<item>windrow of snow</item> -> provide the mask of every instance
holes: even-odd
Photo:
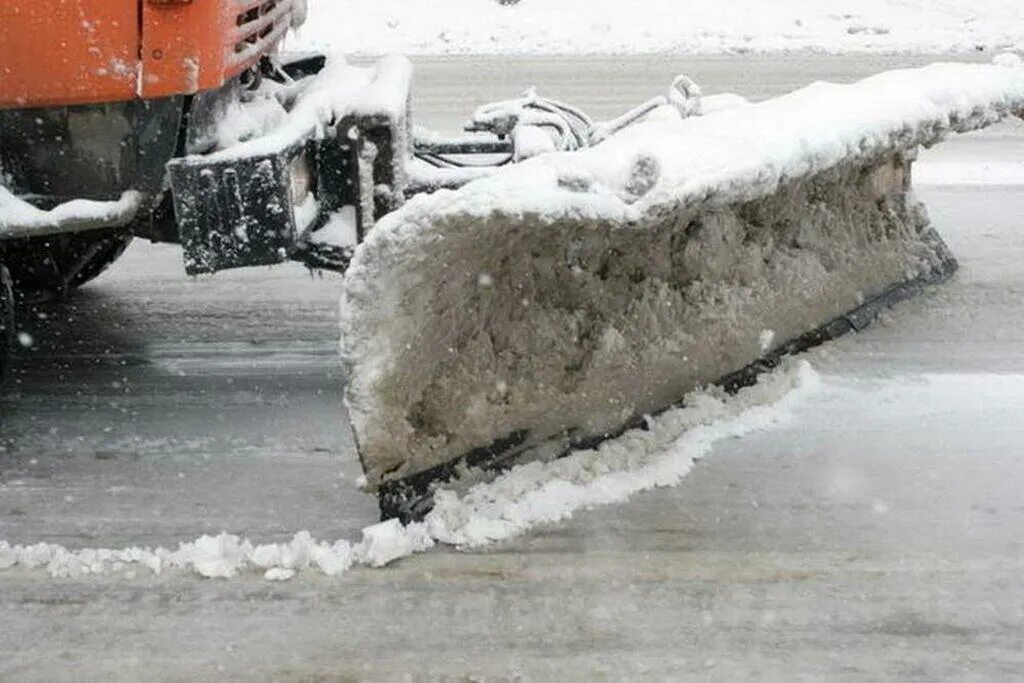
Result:
[[[507,0],[380,0],[358,3],[312,0],[308,22],[299,30],[297,43],[306,47],[342,46],[351,53],[380,54],[394,51],[409,54],[645,54],[656,53],[703,54],[791,51],[940,53],[1024,48],[1024,32],[1020,4],[1014,0],[973,0],[969,2],[937,2],[930,0],[687,0]]]
[[[434,546],[437,542],[473,548],[519,535],[538,525],[568,518],[578,509],[622,501],[642,490],[673,485],[686,475],[695,460],[707,455],[715,443],[763,429],[786,419],[795,405],[817,390],[820,380],[807,361],[791,361],[774,372],[763,375],[757,384],[731,397],[715,389],[694,392],[685,398],[685,406],[649,419],[647,429],[633,430],[593,450],[577,451],[560,460],[518,466],[489,483],[478,483],[461,495],[449,490],[438,491],[435,508],[423,522],[404,525],[393,519],[364,528],[360,542],[341,540],[330,543],[314,540],[308,532],[298,532],[289,543],[255,544],[234,534],[206,535],[171,550],[163,548],[92,549],[70,550],[55,544],[13,545],[0,540],[0,570],[44,570],[57,579],[116,573],[131,577],[141,568],[158,575],[166,571],[190,571],[207,578],[227,578],[259,572],[268,580],[288,580],[301,571],[316,570],[328,576],[338,576],[356,565],[379,567]]]
[[[0,570],[19,568],[31,570],[43,569],[56,578],[74,578],[112,573],[134,574],[136,568],[144,568],[157,575],[169,570],[186,570],[207,578],[232,578],[243,572],[261,572],[268,580],[285,580],[302,570],[317,569],[328,577],[342,574],[354,565],[378,567],[433,546],[434,542],[422,523],[403,526],[397,519],[365,527],[361,542],[355,543],[343,539],[330,543],[314,540],[308,531],[300,531],[287,543],[256,544],[235,534],[205,535],[193,541],[181,543],[177,549],[136,547],[121,549],[92,548],[71,550],[57,544],[12,545],[0,540]]]

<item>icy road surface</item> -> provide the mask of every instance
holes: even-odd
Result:
[[[1024,572],[1024,425],[1024,173],[1024,128],[1017,124],[952,142],[923,156],[919,192],[963,266],[954,282],[888,315],[882,325],[809,355],[823,383],[814,401],[798,404],[793,421],[719,445],[677,487],[639,495],[627,504],[596,509],[483,552],[436,549],[381,570],[357,569],[333,580],[311,572],[277,585],[252,575],[222,582],[179,574],[61,580],[21,570],[0,574],[0,680],[321,678],[443,674],[665,676],[684,674],[717,680],[819,678],[1012,678],[1023,670]],[[44,305],[30,327],[34,347],[18,352],[13,381],[0,401],[0,538],[14,543],[51,542],[74,548],[170,545],[224,529],[262,542],[287,540],[301,528],[322,539],[353,538],[376,517],[375,501],[353,488],[359,466],[339,419],[341,377],[334,359],[337,276],[310,277],[300,265],[186,280],[176,248],[136,243],[113,269],[63,307]],[[423,63],[416,89],[424,125],[452,129],[474,105],[532,84],[605,117],[667,85],[680,64],[619,59],[525,62],[440,60]],[[729,88],[759,99],[825,76],[846,80],[918,59],[804,59],[797,61],[706,59],[682,66],[710,91]],[[642,86],[621,84],[645,72]]]

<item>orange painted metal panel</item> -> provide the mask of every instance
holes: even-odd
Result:
[[[169,5],[145,3],[143,7],[142,54],[142,76],[141,93],[143,97],[150,98],[182,93],[191,93],[220,86],[224,80],[225,49],[224,45],[226,32],[235,19],[232,10],[233,0],[222,1],[198,0],[189,4]]]
[[[0,0],[0,109],[120,101],[136,98],[150,99],[217,88],[275,48],[291,24],[294,0],[35,0]]]
[[[187,4],[169,4],[143,3],[142,97],[149,98],[216,88],[233,76],[252,65],[264,54],[271,50],[290,25],[293,0],[194,0]]]
[[[127,100],[135,96],[138,47],[138,0],[0,0],[0,108],[78,104],[87,102]]]

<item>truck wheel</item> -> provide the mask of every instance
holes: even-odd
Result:
[[[130,235],[105,231],[50,236],[10,242],[0,245],[3,258],[16,288],[21,291],[63,291],[80,286],[99,275],[121,255],[132,239]]]

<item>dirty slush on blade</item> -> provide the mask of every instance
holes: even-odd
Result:
[[[738,103],[700,116],[651,115],[585,149],[545,154],[460,188],[414,199],[380,221],[357,250],[345,281],[342,303],[342,353],[348,369],[347,406],[369,487],[378,493],[384,517],[421,518],[430,508],[433,488],[452,477],[470,483],[492,470],[593,446],[676,404],[693,388],[714,383],[735,391],[787,355],[868,325],[882,309],[952,275],[957,265],[911,190],[911,168],[917,149],[1024,112],[1024,69],[1014,65],[936,65],[922,69],[885,73],[848,86],[820,84],[759,104]]]

